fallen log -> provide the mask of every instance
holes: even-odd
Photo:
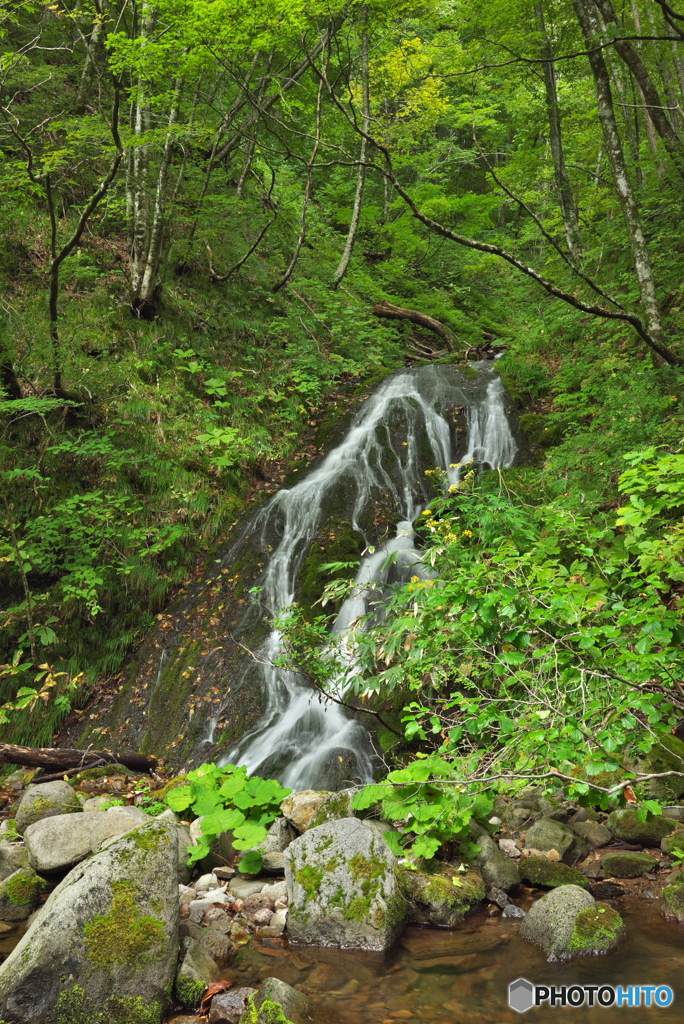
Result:
[[[418,325],[438,335],[446,344],[449,350],[453,350],[454,338],[451,332],[446,326],[436,319],[418,311],[407,309],[393,305],[386,300],[373,306],[372,313],[376,316],[382,318],[406,320]]]
[[[58,773],[75,770],[80,771],[105,764],[120,764],[136,772],[149,773],[155,770],[158,762],[156,757],[132,753],[115,753],[111,751],[81,750],[54,748],[33,748],[0,743],[0,761],[27,767],[50,769]]]

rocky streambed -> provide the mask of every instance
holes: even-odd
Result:
[[[605,815],[547,799],[539,790],[529,790],[510,801],[500,801],[490,822],[472,823],[480,851],[472,864],[455,859],[426,867],[397,862],[383,838],[391,824],[353,816],[351,794],[307,791],[287,797],[260,850],[266,874],[248,878],[237,872],[229,834],[221,835],[200,868],[187,868],[187,851],[201,824],[181,821],[170,809],[151,817],[135,801],[151,807],[151,798],[131,776],[25,786],[26,777],[18,772],[6,792],[10,800],[0,831],[0,941],[6,958],[0,967],[0,1019],[10,1024],[200,1024],[266,1024],[338,1021],[342,1024],[388,1024],[405,1020],[486,1022],[517,1019],[507,1004],[507,985],[521,975],[536,983],[671,984],[675,990],[680,970],[684,887],[677,864],[684,841],[684,809],[674,806],[644,822],[634,807]],[[642,1009],[640,1019],[674,1020],[673,1009]],[[611,1020],[612,1011],[601,1009],[603,1022]]]

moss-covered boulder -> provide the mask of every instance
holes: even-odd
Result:
[[[446,867],[439,873],[427,873],[402,869],[398,870],[397,875],[400,891],[408,903],[407,920],[412,923],[443,927],[454,927],[463,920],[467,913],[482,902],[485,898],[486,888],[482,877],[478,871],[472,869],[466,873],[461,873],[456,868]]]
[[[628,852],[615,852],[603,856],[601,860],[601,866],[608,875],[618,878],[635,878],[647,871],[651,871],[657,866],[657,862],[650,855]]]
[[[611,812],[606,821],[606,825],[614,837],[624,842],[652,847],[658,847],[663,838],[673,832],[676,827],[672,820],[668,819],[661,815],[650,815],[646,821],[641,820],[636,809],[632,808],[621,808]]]
[[[39,905],[41,895],[48,887],[47,883],[29,866],[23,866],[0,883],[0,921],[21,921],[27,919]]]
[[[684,742],[673,735],[662,735],[650,752],[647,759],[647,766],[651,772],[662,772],[671,771],[684,772]],[[674,775],[666,779],[657,781],[676,797],[684,796],[684,778],[679,778]]]
[[[565,885],[557,888],[546,894],[532,906],[522,924],[520,932],[522,937],[542,948],[550,961],[557,960],[566,960],[576,957],[604,953],[615,947],[624,935],[624,927],[620,916],[610,908],[596,902],[586,890],[575,885]]]
[[[522,880],[530,885],[552,888],[567,885],[573,885],[583,887],[589,886],[588,880],[577,870],[559,862],[552,862],[540,857],[530,857],[521,861],[519,866],[520,876]]]
[[[28,855],[25,844],[19,841],[2,841],[0,844],[0,879],[7,878],[21,867],[28,863]]]
[[[568,951],[573,955],[593,955],[610,952],[625,936],[625,928],[621,917],[613,908],[598,902],[593,908],[588,908],[580,912],[575,919],[573,930],[568,946]]]
[[[664,903],[663,911],[666,917],[684,922],[684,882],[678,881],[665,887],[662,892]]]
[[[661,841],[660,848],[662,852],[669,856],[678,852],[684,856],[684,829],[680,829],[672,835],[664,837]]]
[[[471,822],[471,829],[473,837],[479,848],[475,861],[484,881],[487,886],[493,886],[507,892],[519,884],[521,879],[518,866],[514,859],[507,856],[494,841],[484,827],[475,822]]]
[[[314,828],[329,821],[344,818],[357,816],[351,805],[354,797],[360,790],[353,787],[328,794],[312,817],[309,827]]]
[[[288,890],[288,936],[293,941],[308,944],[382,950],[391,946],[400,929],[408,909],[407,902],[399,891],[396,875],[396,860],[386,843],[378,824],[353,818],[344,818],[310,829],[291,843],[285,852],[285,871]]]
[[[113,1000],[130,1007],[144,993],[144,1016],[130,1018],[131,1023],[159,1024],[169,997],[177,960],[179,904],[177,877],[178,855],[178,828],[170,823],[152,822],[111,841],[99,853],[74,868],[50,895],[39,916],[0,968],[0,1018],[19,1024],[53,1024],[61,1002],[62,1009],[78,987],[82,992],[76,995],[97,1014]],[[107,1021],[120,1019],[112,1014]]]
[[[250,1024],[250,1016],[253,1009],[256,1024],[308,1024],[311,1018],[309,1011],[309,1000],[305,995],[279,979],[271,977],[264,980],[257,994],[253,997],[252,1006],[247,1008],[239,1024]]]
[[[53,816],[82,812],[82,805],[77,795],[72,788],[65,781],[56,781],[39,785],[33,785],[25,791],[18,806],[15,817],[15,828],[21,836],[29,826],[39,820]]]

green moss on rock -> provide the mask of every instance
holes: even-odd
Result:
[[[647,759],[650,770],[654,772],[659,772],[673,771],[684,772],[684,742],[672,735],[662,735],[650,752]],[[676,797],[684,796],[684,778],[671,777],[665,780],[661,780]]]
[[[676,853],[681,853],[684,857],[684,829],[682,829],[672,835],[666,837],[661,841],[660,848],[662,852],[669,856]]]
[[[48,887],[48,883],[31,868],[27,866],[19,869],[0,884],[0,898],[5,897],[13,906],[25,906],[37,904],[41,895]]]
[[[663,888],[662,892],[665,903],[665,910],[667,916],[675,917],[680,920],[684,920],[684,883],[678,881],[674,883]]]
[[[292,1022],[286,1017],[280,1004],[270,1000],[264,1000],[258,1008],[255,1003],[255,997],[251,996],[248,1001],[240,1019],[240,1024],[292,1024]]]
[[[530,444],[542,448],[548,448],[558,445],[562,442],[564,434],[568,426],[568,422],[549,415],[534,413],[526,413],[520,416],[519,425],[521,430]]]
[[[659,846],[662,839],[674,831],[676,825],[672,820],[660,815],[650,815],[645,822],[641,820],[636,809],[632,808],[622,808],[614,811],[607,818],[606,825],[615,837],[625,842],[655,847]]]
[[[206,986],[202,981],[190,977],[186,975],[182,975],[176,979],[175,988],[176,994],[179,1001],[184,1007],[194,1007],[199,1006]]]
[[[84,925],[84,932],[86,951],[89,961],[99,970],[106,970],[115,966],[128,965],[132,970],[139,969],[149,963],[152,951],[165,942],[163,923],[150,915],[141,915],[137,904],[138,886],[129,879],[111,882],[112,898],[112,908],[108,914],[96,917]]]
[[[569,951],[582,953],[593,952],[597,953],[606,952],[614,947],[623,936],[625,931],[622,919],[618,913],[607,905],[598,903],[595,907],[580,911],[575,920],[573,931],[568,946]]]
[[[530,884],[550,888],[571,884],[583,887],[588,887],[588,880],[580,872],[560,862],[552,862],[540,857],[530,857],[520,863],[520,875],[522,880]]]
[[[300,884],[310,898],[317,893],[324,876],[323,871],[310,865],[298,869],[295,873],[295,880]]]
[[[645,854],[628,852],[624,853],[617,852],[604,855],[601,860],[601,866],[609,875],[619,878],[635,878],[647,871],[652,870],[656,865],[656,861],[651,857]]]
[[[110,997],[104,1006],[100,1002],[96,1004],[79,985],[69,991],[61,993],[56,1008],[56,1024],[161,1024],[163,1013],[161,1005],[142,996],[128,997]]]

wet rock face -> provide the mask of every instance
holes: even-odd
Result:
[[[353,817],[330,822],[310,830],[290,844],[285,853],[285,866],[289,900],[288,929],[290,941],[308,944],[377,950],[391,946],[407,913],[407,904],[399,892],[395,875],[396,859],[383,840],[381,832],[368,823]]]
[[[22,835],[29,826],[42,819],[54,816],[82,812],[82,805],[76,793],[65,781],[55,781],[41,785],[32,786],[26,790],[21,799],[15,815],[15,823],[18,834]]]
[[[408,905],[407,920],[412,923],[452,928],[462,921],[468,912],[485,899],[485,885],[479,873],[472,870],[465,874],[448,868],[442,873],[428,874],[418,871],[398,870],[398,878],[400,890]]]
[[[521,926],[520,933],[523,938],[541,947],[546,954],[549,961],[562,960],[608,952],[616,946],[624,935],[624,926],[618,913],[606,905],[598,904],[587,891],[575,885],[563,885],[548,893],[532,905]]]
[[[72,870],[50,896],[39,916],[0,968],[0,1018],[19,1024],[50,1024],[58,1009],[66,1019],[78,1019],[75,1012],[69,1017],[71,1003],[77,1003],[85,1021],[88,1013],[100,1012],[115,1007],[133,1012],[143,992],[146,1021],[161,1020],[177,962],[179,901],[177,877],[178,837],[175,825],[152,822],[108,843],[105,849]]]

